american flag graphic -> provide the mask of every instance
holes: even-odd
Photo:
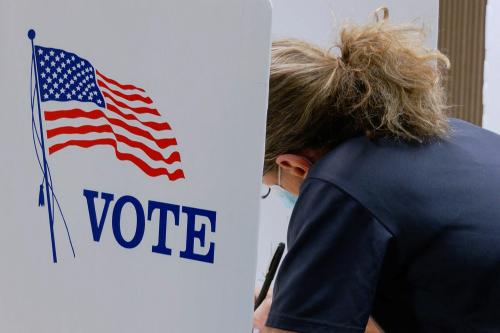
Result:
[[[176,140],[169,125],[155,107],[152,99],[147,95],[145,90],[132,84],[121,83],[95,69],[91,63],[73,53],[58,49],[36,46],[34,50],[40,98],[45,126],[48,154],[54,154],[68,147],[90,148],[97,146],[110,146],[119,160],[130,162],[150,177],[166,176],[171,182],[185,177],[180,164],[181,159]]]

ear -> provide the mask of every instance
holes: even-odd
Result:
[[[309,159],[300,155],[292,154],[284,154],[278,156],[276,160],[276,164],[278,164],[282,169],[288,171],[286,172],[290,174],[301,179],[305,179],[312,164]]]

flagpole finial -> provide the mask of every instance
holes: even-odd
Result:
[[[36,35],[36,34],[35,30],[31,29],[27,32],[29,33],[27,34],[29,39],[31,40],[35,40],[34,39]]]

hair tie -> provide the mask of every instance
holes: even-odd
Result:
[[[339,67],[345,68],[346,67],[344,62],[342,58],[342,56],[341,58],[340,56],[336,58],[338,68]]]

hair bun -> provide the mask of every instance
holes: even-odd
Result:
[[[342,59],[348,73],[332,81],[331,92],[337,96],[335,105],[340,108],[348,107],[352,116],[356,118],[363,131],[372,133],[372,136],[392,135],[410,141],[422,141],[428,137],[442,136],[447,131],[447,118],[444,113],[445,105],[445,96],[442,86],[442,74],[440,69],[449,66],[449,59],[438,51],[431,51],[424,46],[425,33],[423,28],[413,25],[389,25],[389,10],[385,7],[381,7],[374,12],[375,23],[364,25],[347,25],[342,28],[340,34],[340,42],[337,46],[340,50]],[[343,87],[341,92],[338,87]]]
[[[345,25],[340,32],[340,40],[335,46],[341,52],[338,58],[329,51],[301,40],[287,39],[273,42],[267,123],[265,171],[272,168],[277,155],[290,152],[298,152],[311,148],[330,148],[342,141],[355,136],[364,135],[373,138],[388,136],[411,142],[418,142],[445,135],[448,129],[441,68],[449,66],[449,61],[441,52],[427,49],[423,44],[425,35],[422,28],[414,25],[393,25],[389,23],[389,11],[385,6],[375,10],[375,22],[363,25]]]

